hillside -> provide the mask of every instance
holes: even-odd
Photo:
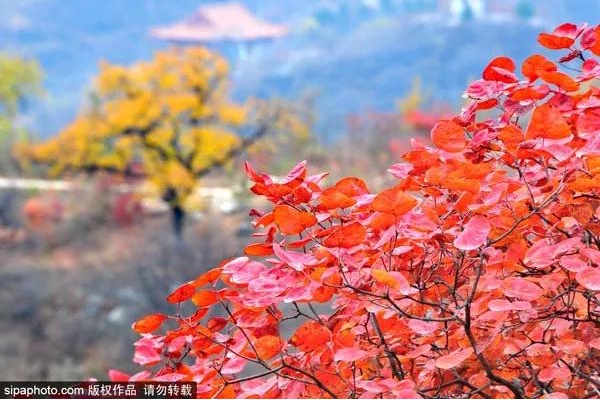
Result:
[[[291,35],[264,46],[249,58],[234,62],[235,94],[241,98],[251,95],[275,95],[294,97],[309,92],[316,95],[320,119],[318,129],[320,134],[328,137],[342,131],[348,113],[369,109],[393,109],[396,100],[408,91],[415,77],[422,76],[427,92],[434,92],[437,99],[445,100],[458,98],[468,80],[475,77],[487,60],[497,54],[506,54],[518,60],[537,50],[533,39],[537,32],[553,25],[559,20],[595,22],[600,16],[600,3],[580,0],[569,2],[570,7],[556,0],[534,3],[533,14],[525,20],[519,18],[516,7],[522,2],[487,1],[485,14],[458,19],[434,0],[400,0],[347,2],[328,0],[310,1],[245,0],[246,4],[260,17],[291,26]],[[30,106],[26,122],[43,138],[51,135],[72,118],[82,100],[100,59],[126,64],[149,57],[155,49],[165,48],[168,44],[149,38],[148,31],[151,27],[168,24],[190,15],[199,5],[210,1],[186,0],[171,2],[155,0],[133,0],[125,2],[117,0],[28,0],[22,1],[0,0],[4,18],[0,23],[0,42],[3,50],[38,58],[46,72],[46,97]]]

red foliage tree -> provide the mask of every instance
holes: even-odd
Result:
[[[600,76],[600,29],[566,24],[538,38],[545,47],[569,51],[559,64],[571,63],[563,70],[540,54],[528,58],[521,67],[525,80],[518,79],[514,62],[505,56],[494,59],[466,92],[472,101],[456,119],[439,121],[432,130],[433,148],[413,142],[413,149],[404,156],[406,161],[389,168],[398,184],[379,193],[371,193],[364,181],[350,176],[326,188],[321,184],[325,174],[308,176],[305,163],[301,163],[279,182],[247,166],[253,193],[266,197],[274,206],[269,212],[251,211],[260,241],[246,246],[246,256],[230,260],[178,288],[166,299],[178,306],[176,315],[147,315],[132,326],[142,337],[135,345],[135,361],[145,369],[132,377],[111,371],[116,379],[195,380],[199,397],[394,397],[399,398],[422,397],[599,397],[600,388],[600,90],[593,84]],[[493,117],[478,121],[479,110],[493,110]]]

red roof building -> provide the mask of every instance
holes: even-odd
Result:
[[[151,30],[151,35],[156,38],[173,42],[203,43],[212,42],[251,42],[282,37],[288,33],[286,26],[273,24],[259,19],[242,4],[237,2],[229,2],[227,3],[218,3],[202,6],[192,15],[186,19],[168,26],[158,27]]]

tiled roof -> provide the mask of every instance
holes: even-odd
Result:
[[[249,41],[275,38],[283,36],[287,33],[287,28],[282,25],[273,24],[259,19],[250,12],[243,4],[235,2],[219,3],[202,6],[191,16],[184,20],[168,26],[158,27],[151,30],[151,35],[160,39],[177,42],[202,42],[225,41]]]

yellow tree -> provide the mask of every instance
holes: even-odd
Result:
[[[42,84],[43,74],[40,65],[34,60],[30,60],[17,56],[6,54],[0,54],[0,171],[7,173],[13,172],[13,161],[10,156],[9,150],[13,144],[28,139],[28,131],[18,123],[19,116],[27,101],[42,94]]]
[[[132,173],[132,165],[141,165],[143,173],[170,207],[174,232],[177,237],[181,236],[187,211],[186,205],[200,178],[231,161],[251,146],[258,146],[267,135],[273,133],[307,134],[306,126],[299,117],[280,102],[253,102],[243,105],[231,100],[228,89],[228,64],[222,57],[204,48],[185,48],[158,52],[152,61],[136,63],[130,67],[102,64],[100,73],[93,86],[92,102],[64,130],[50,140],[28,147],[24,154],[34,161],[50,165],[50,173],[107,171],[126,174]]]

